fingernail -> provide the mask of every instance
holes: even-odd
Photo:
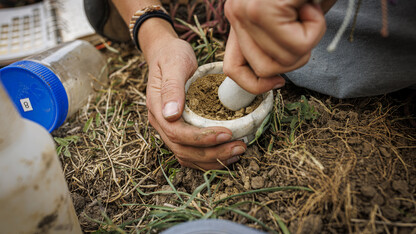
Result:
[[[230,134],[224,133],[219,134],[216,138],[217,142],[220,143],[226,142],[231,140],[232,136]]]
[[[284,86],[285,85],[284,81],[283,83],[279,83],[274,86],[273,89],[278,89]]]
[[[245,152],[245,148],[241,146],[237,146],[233,148],[231,152],[231,155],[234,156],[240,155],[244,153]]]
[[[173,102],[168,102],[164,107],[163,112],[163,116],[166,118],[173,116],[177,114],[178,114],[179,110],[179,106],[177,102],[171,101]]]
[[[227,165],[232,164],[240,160],[240,157],[239,156],[235,156],[227,160]]]

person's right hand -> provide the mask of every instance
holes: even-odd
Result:
[[[325,33],[326,26],[324,16],[320,7],[312,4],[305,0],[227,0],[225,7],[225,13],[232,27],[227,44],[224,62],[224,71],[228,76],[234,80],[243,88],[252,93],[256,94],[263,93],[271,89],[284,86],[284,79],[277,74],[279,74],[291,71],[304,65],[309,59],[312,48],[316,45]]]
[[[194,52],[189,43],[179,39],[171,27],[166,21],[154,18],[154,20],[150,19],[144,23],[139,33],[139,40],[149,67],[149,74],[146,97],[147,95],[148,118],[150,123],[158,132],[167,146],[173,151],[180,164],[187,167],[202,169],[206,170],[223,168],[239,160],[239,156],[245,151],[246,145],[240,141],[229,142],[232,136],[231,130],[223,127],[216,127],[198,128],[185,123],[181,116],[184,108],[185,96],[184,86],[186,82],[192,75],[197,68],[197,64]]]

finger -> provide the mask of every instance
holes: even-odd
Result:
[[[198,163],[186,161],[181,161],[183,160],[178,159],[178,161],[182,166],[202,170],[202,171],[213,170],[224,169],[222,168],[227,167],[236,162],[240,160],[240,157],[236,156],[237,157],[231,159],[227,161],[211,163]]]
[[[292,53],[285,48],[280,44],[272,40],[269,35],[265,34],[265,32],[254,27],[250,27],[253,32],[249,34],[247,30],[237,25],[238,28],[235,31],[238,39],[239,45],[245,45],[240,47],[241,48],[241,52],[248,62],[256,75],[260,77],[269,77],[298,68],[297,65],[303,62],[299,60],[304,57]],[[264,49],[263,50],[255,40],[255,39],[264,44],[262,45]],[[271,54],[275,57],[272,57],[268,54]],[[257,35],[254,37],[250,36],[252,35]],[[262,37],[262,40],[257,38]]]
[[[246,80],[237,82],[245,89],[257,93],[264,92],[274,88],[274,89],[282,87],[284,84],[284,79],[277,75],[277,74],[291,71],[302,66],[308,62],[310,54],[300,57],[295,63],[290,66],[287,66],[280,64],[262,51],[247,33],[242,29],[238,38],[238,42],[231,40],[229,46],[227,42],[226,55],[227,56],[227,48],[230,46],[229,56],[233,57],[228,59],[230,64],[240,64],[242,63],[241,59],[234,59],[234,58],[239,56],[245,58],[248,62],[252,71],[254,74],[250,76],[248,69],[240,70],[228,71],[232,79],[235,73],[244,74],[244,78],[235,77],[235,79],[243,79]],[[230,31],[230,38],[236,37],[235,30]],[[252,76],[261,77],[254,83]],[[244,47],[238,47],[244,42]],[[243,69],[240,66],[239,69]]]
[[[168,122],[164,117],[162,113],[162,104],[160,87],[161,82],[161,76],[158,72],[158,69],[149,71],[149,79],[147,87],[147,98],[146,102],[149,112],[149,120],[152,126],[156,127],[156,124],[159,128],[157,129],[158,133],[163,131],[170,140],[171,141],[178,144],[201,146],[210,146],[227,142],[232,138],[232,133],[229,129],[222,127],[215,127],[199,128],[185,123],[182,119],[172,122]]]
[[[178,145],[172,145],[171,150],[175,152],[177,158],[184,161],[188,161],[202,163],[214,163],[220,161],[226,162],[232,158],[238,156],[242,155],[246,150],[246,145],[241,141],[236,141],[222,144],[216,146],[208,147],[198,147]]]
[[[161,96],[163,108],[163,115],[166,120],[170,121],[174,121],[180,118],[183,111],[185,100],[185,91],[184,87],[186,82],[189,78],[195,71],[197,67],[195,59],[184,56],[171,58],[160,63],[161,85]]]
[[[240,50],[240,47],[237,41],[235,33],[233,29],[231,29],[229,37],[226,48],[226,52],[224,58],[224,73],[235,81],[244,89],[251,93],[256,94],[260,94],[268,91],[273,88],[279,88],[283,86],[285,81],[280,76],[276,76],[268,78],[258,78],[246,61]]]
[[[248,27],[248,25],[255,25],[263,30],[267,34],[277,43],[283,46],[287,50],[293,53],[300,55],[304,54],[316,45],[324,34],[326,27],[325,19],[321,10],[317,7],[310,4],[303,4],[300,8],[284,9],[278,6],[274,7],[268,7],[264,4],[257,7],[256,14],[252,14],[247,17],[247,20],[243,21],[244,27]],[[288,14],[288,10],[292,12],[292,17]],[[274,25],[274,27],[265,27],[265,25]],[[261,36],[255,38],[260,40]]]
[[[149,121],[154,128],[162,135],[163,134],[165,141],[169,140],[171,142],[178,144],[192,146],[203,147],[207,147],[215,145],[224,143],[230,141],[232,137],[232,133],[229,129],[221,127],[214,127],[200,128],[187,124],[181,119],[174,122],[167,122],[164,118],[160,116],[159,119],[149,110],[148,113],[148,117]]]
[[[157,123],[152,126],[157,130],[167,146],[173,151],[180,162],[187,162],[185,166],[191,167],[191,162],[197,165],[210,165],[211,169],[215,168],[213,166],[218,164],[218,161],[221,161],[223,165],[228,165],[233,163],[239,160],[239,156],[243,154],[247,148],[245,144],[240,141],[236,141],[227,143],[212,147],[202,147],[186,146],[174,143],[170,141],[161,129]],[[153,118],[149,112],[149,121]]]
[[[324,35],[326,31],[326,22],[322,8],[318,5],[309,4],[305,4],[299,11],[299,16],[300,20],[304,23],[306,36],[309,40],[313,41],[312,47],[315,47],[319,42]]]

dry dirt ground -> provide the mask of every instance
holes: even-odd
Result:
[[[92,98],[87,106],[55,132],[65,175],[83,231],[88,232],[158,232],[178,223],[203,217],[227,219],[268,232],[321,233],[416,233],[416,138],[415,107],[414,91],[408,90],[376,97],[341,100],[299,88],[289,84],[276,93],[276,102],[270,126],[260,138],[248,148],[241,160],[223,171],[205,172],[181,167],[147,120],[146,97],[147,66],[142,57],[131,45],[116,45],[119,54],[107,51],[111,72],[109,84]]]
[[[415,92],[408,90],[377,97],[340,100],[299,88],[289,84],[278,92],[270,126],[258,140],[250,146],[240,161],[222,171],[205,172],[183,168],[175,161],[174,156],[165,146],[147,120],[146,99],[147,66],[138,52],[130,45],[115,45],[119,53],[105,52],[109,59],[110,75],[108,84],[91,98],[87,106],[53,133],[66,178],[83,231],[101,233],[158,232],[178,223],[201,218],[214,218],[227,219],[268,232],[319,233],[416,233],[416,129]],[[214,8],[196,8],[190,5],[177,11],[176,5],[169,5],[171,15],[176,11],[180,18],[192,19],[193,12],[206,18],[207,25],[215,21],[217,32],[226,33],[226,25],[219,6],[217,13],[205,13]],[[31,2],[12,0],[9,5]],[[188,38],[192,38],[192,32],[183,33]],[[183,25],[174,25],[178,28],[186,30]],[[210,16],[217,17],[209,23]]]

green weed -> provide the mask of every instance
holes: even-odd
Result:
[[[76,144],[80,138],[79,136],[75,135],[73,136],[68,136],[64,138],[62,138],[54,137],[55,142],[59,145],[58,146],[56,150],[58,155],[62,154],[67,157],[71,157],[71,152],[70,154],[69,148],[71,144]]]

